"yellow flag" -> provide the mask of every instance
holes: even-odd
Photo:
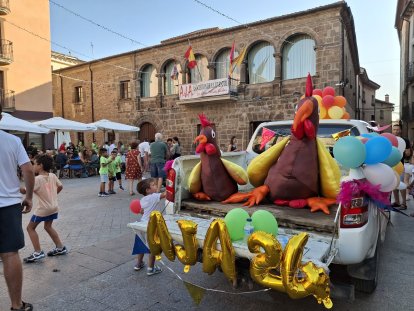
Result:
[[[347,130],[346,130],[332,134],[332,136],[335,140],[336,141],[340,138],[346,136],[350,136],[351,132],[348,128]]]
[[[235,58],[234,59],[232,63],[230,63],[229,75],[231,76],[233,72],[236,67],[240,66],[243,61],[244,60],[247,48],[245,47],[242,51],[240,55],[239,55]]]
[[[205,289],[190,283],[183,281],[191,297],[196,305],[199,305],[201,302],[203,298],[205,291]]]

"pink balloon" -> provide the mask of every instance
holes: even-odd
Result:
[[[333,106],[335,100],[334,96],[330,95],[327,95],[322,98],[322,103],[324,107],[329,108]]]
[[[312,95],[318,95],[322,97],[322,90],[320,89],[314,89],[312,93]]]
[[[396,136],[390,133],[384,133],[380,134],[380,135],[388,139],[392,144],[392,146],[397,147],[398,147],[398,140]]]
[[[142,209],[141,205],[140,200],[136,199],[134,200],[132,200],[130,204],[130,209],[132,213],[136,214],[140,214]]]
[[[324,88],[322,94],[322,96],[323,98],[328,95],[335,96],[335,91],[333,87],[328,86]]]

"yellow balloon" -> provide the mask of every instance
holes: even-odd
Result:
[[[392,168],[397,172],[400,177],[404,171],[404,165],[400,162],[395,166]]]
[[[319,108],[320,107],[322,106],[322,97],[318,95],[312,95],[312,97],[313,97],[317,100]]]
[[[165,255],[170,261],[174,261],[175,257],[174,247],[172,238],[169,232],[164,219],[162,215],[159,211],[153,211],[150,216],[147,228],[147,240],[148,244],[151,254],[155,256],[157,260],[161,259],[160,255],[163,251]]]
[[[328,110],[328,114],[331,119],[341,119],[343,117],[344,113],[343,109],[341,107],[335,106],[333,106]]]
[[[174,246],[176,255],[178,259],[181,263],[185,265],[184,270],[185,273],[189,272],[190,268],[190,265],[195,265],[197,262],[197,257],[198,243],[196,237],[197,229],[197,225],[195,222],[187,220],[177,220],[178,225],[182,233],[183,241],[184,246],[178,244]]]
[[[219,265],[227,278],[235,284],[236,280],[235,257],[235,252],[227,229],[224,220],[220,219],[217,219],[212,221],[206,234],[203,249],[203,271],[209,274],[213,274]],[[217,248],[217,241],[220,240],[221,252]]]
[[[281,268],[282,280],[289,297],[297,299],[312,295],[317,299],[318,303],[324,303],[325,308],[332,308],[332,303],[330,296],[329,277],[323,268],[319,268],[310,261],[303,265],[301,264],[304,247],[308,240],[308,233],[301,233],[291,238],[286,246],[283,256],[283,260]]]
[[[327,111],[325,107],[321,106],[319,106],[319,118],[321,119],[325,119],[327,115]]]
[[[261,285],[282,292],[286,292],[282,280],[281,275],[273,272],[280,268],[280,263],[282,256],[282,248],[280,244],[273,235],[265,232],[258,231],[251,234],[248,240],[248,245],[250,253],[258,253],[251,261],[250,268],[250,275],[254,281]],[[264,253],[261,252],[261,247],[264,251]]]

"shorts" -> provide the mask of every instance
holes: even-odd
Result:
[[[32,215],[31,220],[29,221],[34,222],[40,222],[54,220],[58,218],[58,213],[54,213],[54,214],[47,216],[42,217],[40,216]]]
[[[116,177],[114,176],[108,176],[108,180],[114,182],[116,181]]]
[[[122,180],[122,177],[121,172],[117,172],[116,175],[116,180]]]
[[[164,169],[164,163],[151,163],[150,166],[150,173],[152,178],[165,178],[166,176]]]
[[[100,174],[100,179],[101,183],[107,183],[108,181],[108,174]]]
[[[0,208],[0,253],[16,252],[20,249],[24,247],[24,235],[22,227],[22,207],[20,203]]]

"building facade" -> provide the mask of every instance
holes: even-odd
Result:
[[[68,67],[79,64],[83,63],[85,62],[81,60],[74,56],[61,53],[54,51],[52,51],[51,56],[51,65],[52,71]]]
[[[376,90],[380,89],[380,85],[369,79],[368,75],[365,69],[361,67],[358,77],[358,95],[356,107],[359,112],[358,119],[360,119],[368,122],[371,121],[376,121],[375,100],[375,96]]]
[[[49,2],[45,0],[32,0],[18,1],[0,0],[0,33],[1,39],[0,62],[0,101],[4,111],[10,113],[16,117],[31,121],[42,120],[53,116],[52,101],[52,86],[50,52],[50,38],[50,23]],[[23,138],[25,142],[32,141],[41,146],[41,135],[14,133]],[[29,32],[39,35],[47,40],[41,40]]]
[[[179,136],[185,155],[194,152],[193,142],[200,128],[198,114],[204,113],[215,126],[219,145],[224,151],[233,135],[239,139],[239,148],[244,149],[252,133],[260,122],[272,120],[284,120],[293,118],[296,103],[304,92],[307,73],[311,73],[315,88],[334,87],[337,95],[346,96],[348,103],[347,109],[354,118],[356,109],[357,80],[356,75],[360,69],[352,12],[345,2],[340,2],[329,5],[227,29],[212,28],[198,31],[163,41],[158,45],[54,71],[53,80],[54,115],[87,123],[105,119],[135,125],[141,128],[139,139],[153,139],[155,132],[162,132],[165,137]],[[229,56],[233,42],[235,42],[235,58],[239,53],[244,59],[229,78]],[[193,69],[189,69],[187,61],[183,56],[188,47],[190,41],[198,65]],[[133,138],[133,134],[116,134],[115,139],[124,141]],[[93,134],[79,134],[78,139],[85,139],[88,145]],[[99,144],[105,139],[102,133],[95,133]]]
[[[411,142],[414,137],[414,1],[410,0],[398,0],[397,5],[395,21],[395,27],[396,27],[400,44],[400,101],[399,105],[400,115],[400,119],[402,126],[403,136],[408,137]]]

